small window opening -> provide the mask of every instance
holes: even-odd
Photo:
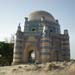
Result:
[[[50,32],[53,32],[53,30],[50,30]]]
[[[33,31],[35,31],[34,27],[32,30]]]

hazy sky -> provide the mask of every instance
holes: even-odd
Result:
[[[2,41],[6,38],[9,38],[11,35],[16,33],[17,27],[19,22],[21,23],[22,29],[23,31],[24,23],[24,17],[26,16],[33,11],[40,10],[44,10],[49,12],[56,18],[54,19],[58,19],[61,26],[61,30],[63,34],[64,29],[68,29],[69,30],[70,40],[71,57],[72,58],[74,58],[75,60],[75,45],[74,47],[75,43],[75,33],[74,35],[75,31],[75,0],[0,0],[0,41]]]

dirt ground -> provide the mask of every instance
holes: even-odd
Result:
[[[54,62],[42,64],[23,64],[19,65],[7,66],[0,67],[0,75],[75,75],[75,61],[70,61],[72,62]]]

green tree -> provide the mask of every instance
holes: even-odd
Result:
[[[13,45],[15,44],[11,43],[0,42],[0,64],[4,65],[8,65],[9,64],[10,66],[13,58]]]

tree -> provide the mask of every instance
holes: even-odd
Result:
[[[0,42],[0,56],[1,54],[0,61],[1,62],[0,65],[2,62],[2,65],[9,64],[10,66],[13,58],[13,48],[14,44],[12,43],[10,43]]]

